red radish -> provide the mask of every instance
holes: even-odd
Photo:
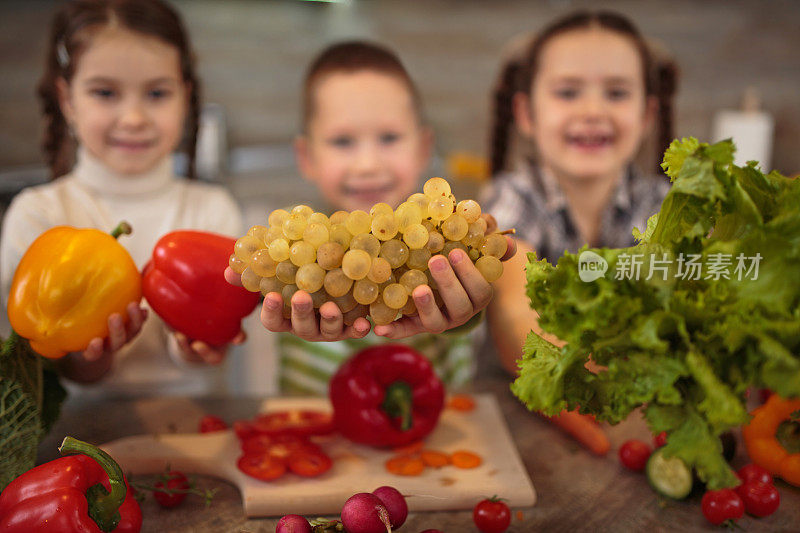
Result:
[[[375,495],[382,501],[388,512],[392,528],[396,529],[402,526],[408,515],[408,507],[404,496],[396,489],[390,486],[382,486],[371,492]]]
[[[282,517],[279,521],[276,528],[276,533],[311,533],[312,529],[308,521],[302,516],[294,514],[290,514]]]
[[[379,497],[370,493],[357,493],[350,497],[345,503],[342,509],[341,516],[342,523],[348,533],[382,533],[385,531],[391,533],[391,527],[389,513]]]

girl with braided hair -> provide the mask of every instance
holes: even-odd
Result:
[[[175,229],[199,229],[238,236],[242,230],[242,216],[232,196],[221,187],[198,183],[193,179],[200,93],[189,39],[178,13],[161,0],[76,0],[64,3],[55,14],[51,28],[44,73],[38,86],[45,126],[43,146],[52,182],[24,190],[15,197],[5,216],[0,244],[0,272],[4,299],[8,295],[15,267],[34,238],[53,226],[66,225],[110,231],[121,219],[130,222],[135,232],[121,241],[141,270],[161,236]],[[123,394],[147,394],[154,393],[197,394],[217,390],[226,380],[221,365],[227,352],[167,331],[162,321],[137,302],[131,302],[124,317],[113,313],[108,319],[109,337],[93,339],[84,352],[70,354],[59,361],[64,375],[81,384],[105,379],[95,390]],[[189,162],[189,180],[174,176],[171,157],[185,139]]]

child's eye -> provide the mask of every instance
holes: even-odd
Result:
[[[620,88],[613,88],[607,90],[607,97],[611,100],[622,100],[626,99],[630,96],[630,92],[628,89]]]
[[[97,97],[101,99],[110,99],[115,96],[115,92],[113,89],[103,88],[95,88],[90,91],[92,95]]]
[[[342,148],[346,148],[351,147],[354,143],[354,138],[347,136],[339,136],[331,138],[328,143],[335,147]]]
[[[156,100],[163,99],[171,95],[171,91],[166,89],[153,89],[148,91],[147,95],[149,99]]]
[[[574,88],[562,88],[554,90],[555,97],[566,100],[571,100],[576,98],[579,93],[578,89]]]
[[[400,135],[396,133],[382,133],[379,138],[380,144],[391,144],[396,142],[400,139]]]

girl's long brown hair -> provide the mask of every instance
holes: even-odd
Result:
[[[52,21],[45,62],[45,70],[36,89],[41,102],[45,129],[42,142],[43,151],[53,179],[69,172],[73,165],[76,145],[59,105],[56,83],[60,77],[70,83],[82,53],[87,48],[94,32],[104,26],[113,23],[137,33],[158,38],[179,49],[181,77],[190,86],[189,107],[186,130],[186,142],[189,161],[188,175],[192,179],[195,175],[195,156],[200,107],[199,85],[195,72],[194,59],[187,33],[180,17],[174,9],[160,0],[75,0],[64,3],[57,11]]]
[[[530,43],[522,54],[512,55],[502,67],[495,84],[492,102],[492,122],[490,132],[490,168],[492,177],[506,169],[508,152],[511,141],[513,118],[513,97],[518,91],[530,96],[531,87],[539,66],[541,52],[545,44],[553,37],[572,30],[595,27],[615,32],[630,38],[638,51],[642,62],[646,96],[656,96],[658,101],[658,115],[656,139],[657,159],[654,166],[659,174],[663,171],[660,166],[661,156],[673,138],[673,101],[677,86],[678,69],[675,63],[667,57],[655,58],[644,38],[630,20],[622,15],[608,11],[578,11],[554,22],[539,33]]]

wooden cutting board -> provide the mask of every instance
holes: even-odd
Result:
[[[411,511],[471,509],[481,499],[495,495],[505,498],[510,507],[525,507],[535,505],[536,494],[494,396],[475,394],[476,408],[468,413],[445,408],[435,431],[426,439],[425,447],[450,453],[460,449],[470,450],[483,456],[482,466],[467,470],[448,466],[438,469],[427,468],[423,474],[415,477],[398,476],[385,471],[384,462],[394,453],[354,444],[338,434],[319,442],[334,461],[333,468],[320,477],[308,479],[289,473],[275,481],[263,482],[242,474],[235,466],[240,452],[238,439],[231,430],[205,434],[171,434],[132,436],[107,443],[101,447],[118,461],[125,472],[136,474],[162,473],[166,465],[183,472],[219,477],[239,487],[246,516],[279,516],[291,513],[305,515],[338,515],[346,499],[356,492],[369,492],[382,485],[392,485],[405,494]],[[331,410],[327,398],[271,398],[262,403],[261,412],[297,409]]]

